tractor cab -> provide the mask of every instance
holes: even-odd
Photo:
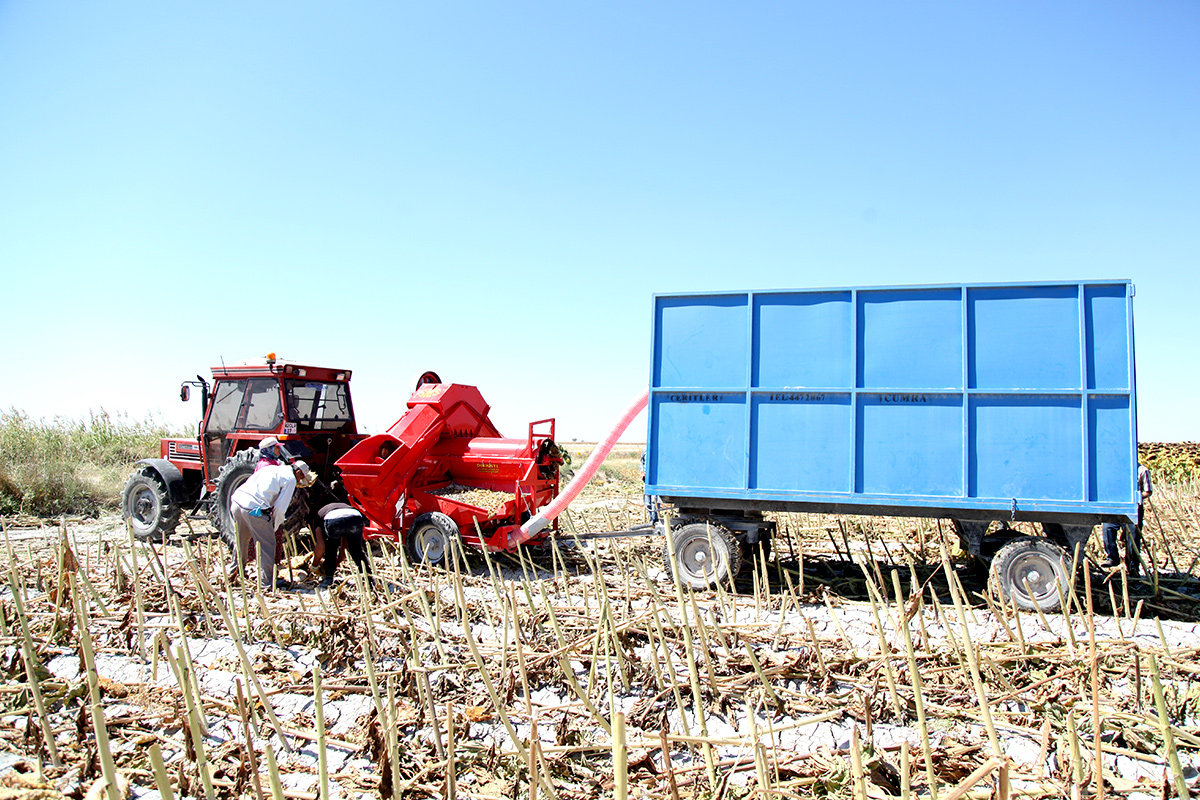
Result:
[[[212,368],[211,385],[202,377],[181,384],[181,400],[189,401],[193,387],[199,388],[202,418],[195,438],[162,439],[160,459],[144,459],[127,484],[123,502],[136,534],[144,538],[160,538],[172,532],[183,508],[204,512],[223,531],[229,525],[228,498],[254,469],[260,441],[270,436],[279,440],[289,460],[305,459],[327,491],[333,480],[336,460],[363,438],[357,431],[349,385],[352,371],[306,365],[277,359],[273,353],[263,358]]]
[[[206,483],[211,491],[217,473],[227,460],[241,450],[255,446],[266,436],[276,436],[292,458],[303,458],[324,477],[326,469],[358,440],[349,387],[350,372],[289,363],[269,362],[265,365],[241,365],[214,369],[211,397],[200,431]]]

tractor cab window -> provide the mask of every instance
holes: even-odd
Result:
[[[213,399],[207,429],[211,433],[227,433],[235,429],[236,424],[247,382],[243,380],[222,380],[216,382],[213,392]]]
[[[283,415],[278,382],[270,377],[239,380],[223,380],[216,383],[207,430],[210,434],[223,434],[235,431],[275,431],[282,421]]]
[[[315,430],[334,431],[342,429],[353,417],[348,388],[345,383],[308,382],[297,380],[286,382],[286,386],[289,420],[297,423],[298,430]]]
[[[244,419],[241,428],[245,430],[266,431],[274,431],[279,427],[283,417],[280,393],[277,381],[269,378],[249,379],[245,398]]]

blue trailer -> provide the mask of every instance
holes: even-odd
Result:
[[[1126,280],[910,286],[654,295],[645,492],[673,504],[680,513],[663,558],[685,582],[702,587],[736,573],[743,555],[774,531],[763,511],[792,511],[947,518],[973,556],[992,557],[993,587],[1024,608],[1054,608],[1074,553],[1099,522],[1136,520],[1136,403],[1131,282]],[[1043,536],[1020,536],[1007,525],[1014,520],[1039,523]]]

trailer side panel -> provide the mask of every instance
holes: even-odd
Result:
[[[806,504],[914,513],[929,509],[1067,519],[1130,517],[1136,513],[1133,479],[1136,461],[1136,419],[1131,282],[1082,281],[1065,283],[977,284],[670,295],[655,295],[648,433],[647,493],[669,497],[736,501],[728,507],[802,507]]]

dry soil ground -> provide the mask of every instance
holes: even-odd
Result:
[[[158,797],[160,786],[181,795],[316,798],[325,782],[329,797],[709,797],[871,797],[963,793],[1045,796],[1093,795],[1101,779],[1107,794],[1158,797],[1195,786],[1200,744],[1197,585],[1187,574],[1197,537],[1195,493],[1163,489],[1148,529],[1160,573],[1154,581],[1135,582],[1095,569],[1083,570],[1066,612],[1022,615],[986,599],[980,576],[958,560],[944,567],[937,553],[950,544],[938,522],[781,515],[773,555],[742,574],[735,588],[692,594],[678,588],[660,564],[661,538],[575,540],[572,534],[625,528],[643,518],[637,485],[612,477],[594,482],[563,521],[559,543],[509,555],[462,554],[450,571],[411,567],[387,542],[374,548],[375,572],[385,579],[373,590],[355,582],[344,565],[335,590],[317,592],[300,557],[290,565],[301,589],[262,596],[249,585],[224,583],[222,548],[203,525],[165,545],[131,544],[121,520],[5,529],[11,584],[0,593],[0,773],[41,797],[82,796],[104,774],[107,758],[135,797]],[[93,716],[86,643],[92,651],[100,713]],[[165,762],[157,782],[151,749]]]

